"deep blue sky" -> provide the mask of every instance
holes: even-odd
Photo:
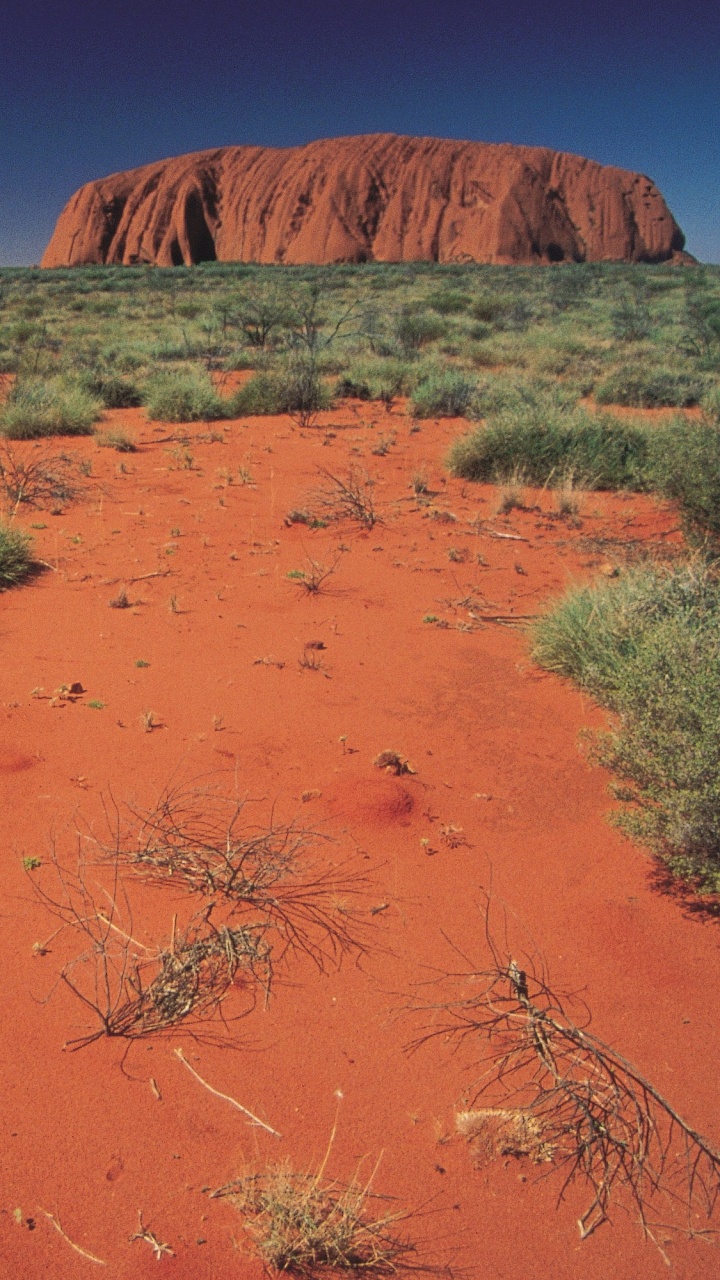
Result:
[[[0,0],[0,266],[38,261],[61,207],[79,184],[108,173],[183,152],[229,144],[290,145],[332,135],[380,131],[544,145],[647,173],[656,181],[687,236],[689,250],[705,261],[720,262],[720,0],[533,0],[252,0],[73,0]]]

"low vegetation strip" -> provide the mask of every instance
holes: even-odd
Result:
[[[716,572],[704,565],[693,564],[670,570],[656,568],[630,571],[618,580],[572,590],[534,628],[534,657],[542,667],[572,679],[614,713],[612,729],[595,738],[594,756],[613,770],[619,781],[613,789],[622,806],[614,819],[627,834],[648,844],[672,872],[708,892],[720,891],[720,585]]]
[[[571,477],[576,485],[589,489],[650,491],[676,501],[687,530],[694,536],[716,544],[720,536],[720,424],[711,404],[700,419],[678,414],[662,423],[649,423],[586,410],[560,401],[553,392],[544,392],[528,398],[521,406],[502,408],[490,414],[487,423],[455,442],[447,459],[451,474],[475,481],[496,482],[514,474],[529,484],[558,486]]]

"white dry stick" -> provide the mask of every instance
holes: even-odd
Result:
[[[176,1048],[173,1052],[204,1088],[217,1097],[228,1102],[247,1117],[251,1123],[264,1129],[272,1135],[278,1138],[282,1137],[280,1133],[243,1106],[230,1096],[217,1090],[199,1075],[186,1058],[181,1048]]]
[[[85,1250],[69,1238],[62,1228],[58,1219],[40,1206],[38,1206],[39,1211],[48,1219],[56,1230],[72,1249],[80,1255],[90,1261],[99,1265],[109,1265],[106,1261],[99,1258]]]

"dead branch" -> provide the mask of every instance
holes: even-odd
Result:
[[[381,521],[375,505],[373,491],[375,482],[370,475],[356,467],[351,467],[345,480],[324,468],[318,468],[318,472],[328,482],[326,486],[319,488],[313,496],[313,501],[329,519],[354,519],[369,530]]]
[[[529,1155],[535,1160],[549,1161],[564,1174],[559,1201],[573,1182],[580,1181],[589,1188],[590,1200],[578,1223],[583,1240],[605,1222],[616,1199],[635,1210],[644,1233],[657,1244],[653,1232],[659,1225],[691,1237],[716,1234],[716,1228],[698,1226],[700,1216],[709,1222],[720,1198],[720,1151],[691,1126],[623,1054],[577,1024],[567,1015],[562,1001],[543,974],[524,968],[510,955],[499,952],[485,924],[492,963],[486,969],[449,974],[445,978],[472,985],[475,994],[428,1005],[412,1004],[415,1011],[433,1012],[434,1024],[417,1038],[411,1049],[438,1036],[454,1039],[478,1038],[486,1045],[480,1064],[484,1071],[475,1092],[473,1106],[482,1097],[483,1110],[467,1112],[464,1119],[485,1152]],[[671,1220],[659,1222],[656,1215],[661,1201]],[[490,1134],[500,1126],[501,1146]],[[516,1137],[507,1137],[509,1125]]]
[[[87,1251],[73,1241],[66,1233],[63,1229],[57,1217],[40,1206],[38,1206],[39,1211],[47,1218],[55,1229],[72,1249],[81,1256],[90,1261],[99,1265],[108,1265],[106,1261],[101,1259]]]
[[[90,884],[86,865],[81,859],[73,872],[53,859],[57,886],[51,891],[32,879],[35,895],[83,945],[83,949],[62,967],[58,979],[83,1005],[95,1024],[93,1029],[66,1042],[65,1048],[75,1051],[105,1036],[133,1040],[182,1026],[191,1028],[216,1016],[230,992],[245,994],[245,1008],[236,1017],[243,1016],[255,1006],[258,987],[268,992],[272,978],[271,949],[265,939],[267,923],[250,923],[237,927],[211,925],[207,910],[177,936],[174,921],[170,943],[166,946],[152,950],[134,939],[129,899],[119,873],[119,861],[113,864],[110,888]]]
[[[360,902],[368,881],[347,859],[338,865],[319,865],[310,854],[320,843],[329,844],[329,839],[292,823],[252,826],[245,818],[245,801],[216,790],[169,788],[150,811],[135,810],[128,805],[129,826],[121,831],[118,815],[109,818],[112,841],[96,843],[101,860],[132,869],[152,884],[195,894],[227,911],[231,920],[244,912],[267,925],[266,944],[282,958],[288,952],[303,952],[322,970],[328,962],[339,963],[344,954],[365,952],[363,913]]]

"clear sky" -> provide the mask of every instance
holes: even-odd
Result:
[[[720,0],[352,0],[7,0],[0,0],[0,266],[38,262],[62,206],[77,187],[92,178],[184,152],[230,144],[292,145],[327,136],[380,131],[549,146],[648,174],[658,185],[687,236],[687,248],[703,261],[720,263]]]

